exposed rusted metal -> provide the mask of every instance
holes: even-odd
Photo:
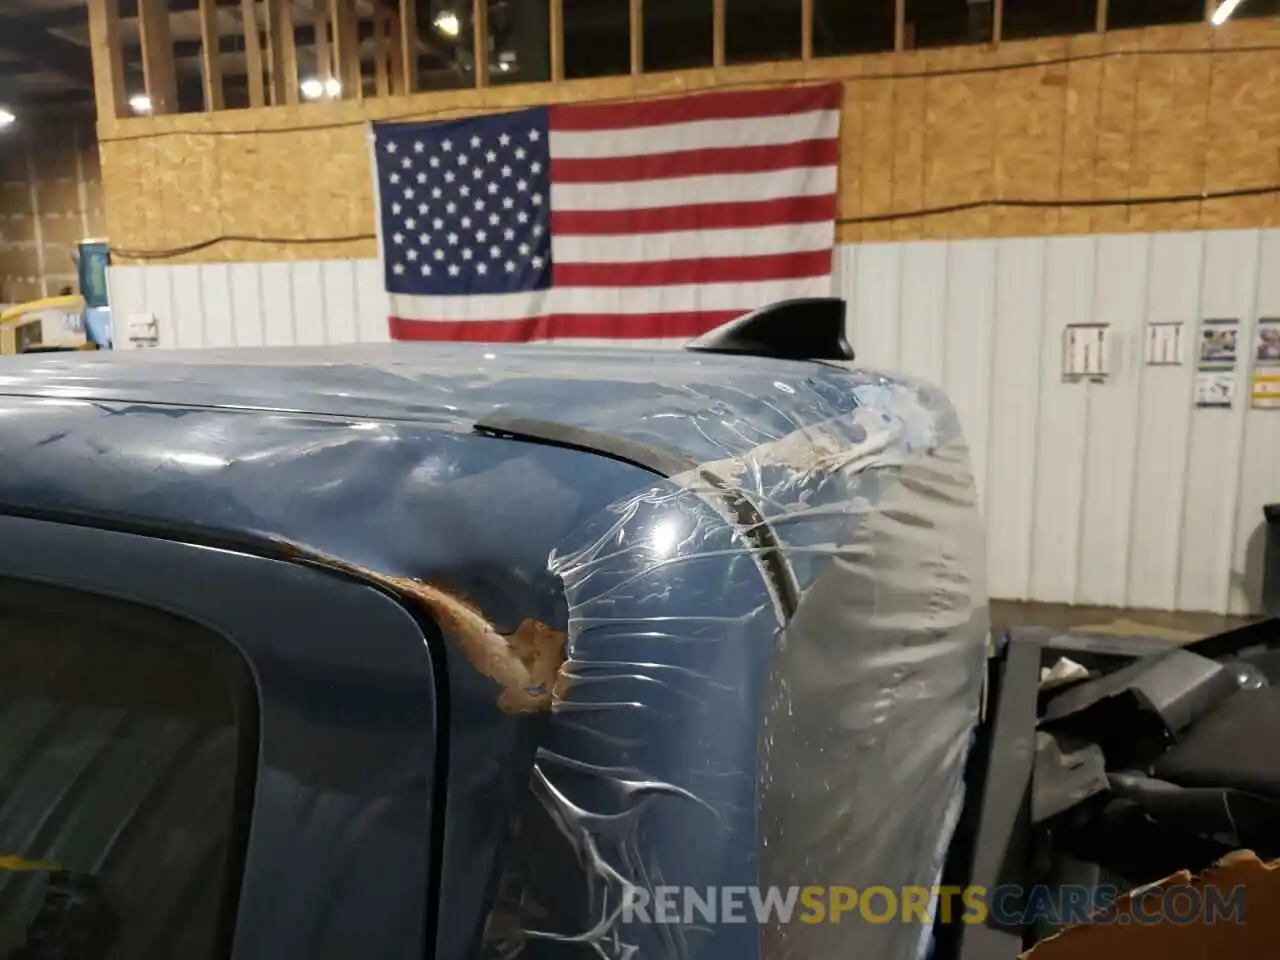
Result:
[[[498,707],[506,713],[532,713],[550,710],[560,690],[562,682],[561,668],[566,660],[566,634],[532,618],[526,618],[512,635],[502,635],[479,608],[455,593],[417,579],[389,575],[277,538],[272,538],[273,544],[286,556],[353,577],[381,587],[428,613],[446,635],[458,645],[473,668],[499,685]]]

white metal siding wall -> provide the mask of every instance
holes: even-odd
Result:
[[[838,250],[835,287],[850,303],[850,335],[861,362],[940,383],[955,401],[970,440],[989,533],[989,590],[995,598],[1237,613],[1256,608],[1263,502],[1280,501],[1280,412],[1248,409],[1250,355],[1257,316],[1280,316],[1280,230],[852,245]],[[111,270],[112,305],[121,332],[128,313],[155,312],[164,346],[201,347],[341,343],[386,339],[387,305],[376,260],[120,268]],[[1190,336],[1201,317],[1239,317],[1242,345],[1234,408],[1193,410],[1194,345],[1190,343],[1183,367],[1144,366],[1143,335],[1147,321],[1183,321]],[[1065,384],[1061,377],[1061,331],[1068,322],[1109,322],[1118,335],[1106,384]]]
[[[132,313],[152,313],[158,319],[160,346],[176,348],[311,345],[388,341],[388,302],[378,261],[310,261],[137,267],[119,266],[109,269],[110,296],[118,340],[124,340],[127,316]]]

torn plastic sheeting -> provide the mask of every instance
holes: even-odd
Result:
[[[901,924],[710,923],[696,915],[658,924],[621,909],[627,889],[761,887],[934,885],[954,823],[970,736],[978,717],[988,634],[981,526],[968,456],[950,404],[937,392],[900,383],[864,391],[850,378],[860,406],[832,417],[827,398],[815,398],[808,423],[799,402],[788,409],[789,431],[618,503],[583,529],[577,547],[551,557],[569,604],[569,642],[561,692],[533,782],[548,828],[522,824],[514,845],[539,844],[540,855],[510,865],[490,926],[489,949],[496,956],[577,957],[817,958],[864,951],[887,960],[913,958],[921,949],[921,929]],[[793,616],[783,618],[759,563],[761,552],[709,476],[752,503],[767,522],[801,595]],[[558,858],[581,874],[581,886],[569,884],[549,866]],[[558,834],[555,851],[543,834]]]

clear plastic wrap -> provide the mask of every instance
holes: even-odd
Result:
[[[856,892],[935,886],[961,805],[965,759],[980,709],[989,630],[982,529],[966,446],[950,401],[932,388],[895,378],[832,369],[819,376],[775,382],[772,395],[734,404],[689,395],[684,435],[724,454],[613,505],[550,558],[568,601],[568,658],[556,707],[531,786],[536,802],[515,827],[513,850],[486,937],[491,956],[812,960],[857,956],[911,960],[929,948],[929,924],[897,914],[877,923],[857,909],[817,922],[796,895],[808,887],[828,906],[835,887]],[[642,440],[667,432],[651,407],[630,435]],[[881,897],[872,913],[882,919],[888,902]]]

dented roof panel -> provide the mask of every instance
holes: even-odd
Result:
[[[848,413],[857,403],[852,388],[877,386],[890,381],[877,374],[827,364],[635,349],[570,349],[541,346],[489,347],[480,345],[370,344],[340,347],[201,351],[145,351],[22,359],[0,364],[0,394],[313,413],[348,418],[409,420],[456,432],[500,408],[514,415],[551,420],[650,445],[703,463],[741,455],[765,441],[781,437],[820,420]]]

